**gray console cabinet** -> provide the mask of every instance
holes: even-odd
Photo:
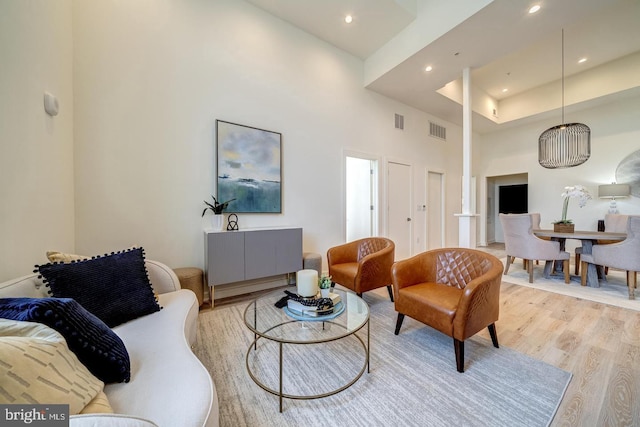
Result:
[[[205,231],[205,267],[208,287],[295,272],[302,269],[302,228],[275,228],[273,229],[250,229],[242,231],[223,231],[219,232]]]

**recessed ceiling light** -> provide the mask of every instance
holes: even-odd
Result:
[[[540,5],[535,5],[531,7],[528,12],[531,14],[535,13],[539,11],[541,7]]]
[[[354,18],[350,15],[346,15],[344,19],[347,24],[348,24],[352,23],[353,19]]]
[[[588,58],[584,57],[582,58],[577,62],[581,64],[582,63],[586,62],[588,60],[586,59]]]
[[[425,69],[425,71],[429,72],[432,71],[433,67],[432,69],[432,66],[427,66]]]
[[[504,93],[508,92],[508,88],[503,88],[505,89],[502,89],[503,94]]]

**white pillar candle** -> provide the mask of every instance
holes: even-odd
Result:
[[[318,291],[318,274],[316,270],[308,269],[301,270],[296,273],[297,295],[304,297],[315,297]]]

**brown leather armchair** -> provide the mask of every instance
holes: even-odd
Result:
[[[395,301],[395,308],[398,313],[395,334],[398,335],[405,315],[428,325],[453,338],[458,372],[464,372],[464,341],[487,326],[494,346],[499,348],[495,325],[499,315],[499,296],[503,265],[499,259],[488,253],[472,249],[460,248],[445,248],[425,252],[408,259],[396,262],[391,271]]]
[[[360,296],[365,292],[385,286],[387,287],[391,301],[393,302],[393,293],[391,287],[391,267],[394,263],[395,245],[390,239],[379,237],[368,237],[330,248],[327,252],[327,261],[332,282],[337,283],[355,292]]]

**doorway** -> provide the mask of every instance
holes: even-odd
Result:
[[[499,242],[504,243],[503,231],[499,219],[499,213],[502,211],[515,213],[517,211],[528,210],[528,173],[517,174],[487,177],[486,208],[486,240],[487,244]],[[516,199],[519,200],[518,207],[509,206],[511,201]]]
[[[411,197],[412,192],[411,165],[394,162],[388,162],[387,198],[388,224],[387,234],[389,239],[393,240],[395,244],[395,260],[401,260],[410,257],[412,253],[412,212],[411,208],[412,204]]]
[[[377,160],[360,155],[345,155],[345,238],[347,242],[376,235],[378,230],[377,209],[377,172],[378,164]]]
[[[444,205],[444,174],[436,172],[429,171],[427,181],[427,250],[435,249],[444,247],[445,231],[444,215],[443,211]]]

